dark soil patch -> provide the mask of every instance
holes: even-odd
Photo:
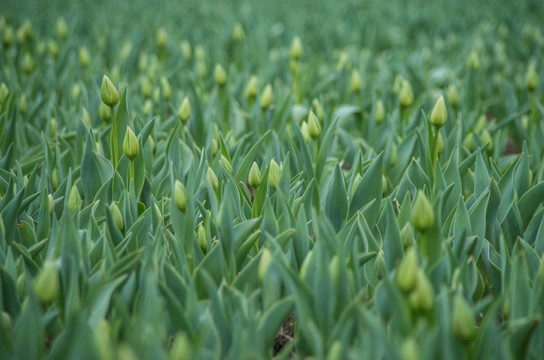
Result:
[[[282,327],[276,335],[274,342],[274,356],[278,355],[279,352],[294,338],[295,318],[294,314],[292,312],[287,318]]]

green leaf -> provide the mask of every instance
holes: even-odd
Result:
[[[337,232],[339,231],[346,218],[346,214],[348,209],[348,203],[345,185],[344,177],[339,165],[337,164],[335,167],[328,190],[325,201],[325,213],[330,220]]]

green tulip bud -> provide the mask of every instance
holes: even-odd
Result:
[[[447,110],[443,96],[441,96],[437,101],[435,104],[431,114],[431,123],[434,127],[438,129],[440,128],[446,123],[447,119]]]
[[[290,48],[290,57],[295,60],[297,60],[301,58],[303,54],[303,48],[302,43],[299,37],[297,35],[292,41]]]
[[[187,335],[184,333],[178,332],[173,340],[173,344],[168,359],[171,360],[190,360],[196,358],[193,354],[193,345],[192,341],[188,339]]]
[[[1,331],[5,334],[11,332],[13,328],[13,322],[10,316],[7,312],[1,311],[0,312],[0,327]]]
[[[197,67],[197,74],[200,78],[204,78],[207,74],[207,69],[206,62],[203,60],[198,60]]]
[[[376,276],[379,280],[383,279],[386,273],[385,260],[383,250],[380,250],[377,255],[375,259],[374,265],[374,269]]]
[[[480,61],[478,53],[476,50],[473,50],[469,55],[468,59],[467,60],[467,67],[474,70],[478,70],[480,67]]]
[[[469,306],[465,300],[461,295],[455,295],[453,302],[452,327],[453,334],[461,340],[467,342],[471,340],[475,337],[476,333],[476,325],[474,317],[471,310]]]
[[[248,177],[248,182],[251,187],[255,189],[260,185],[261,181],[261,176],[259,168],[256,162],[254,161],[250,169]]]
[[[186,123],[188,120],[191,114],[191,105],[187,96],[183,98],[183,100],[178,111],[178,118],[183,122],[181,123]]]
[[[539,80],[537,70],[536,72],[535,63],[531,62],[528,68],[525,79],[526,85],[527,90],[531,91],[531,92],[536,90],[537,89]]]
[[[81,198],[78,190],[76,185],[74,184],[71,189],[70,192],[68,202],[68,207],[71,212],[74,212],[76,208],[81,202]]]
[[[397,270],[396,279],[398,285],[403,291],[408,292],[412,290],[416,286],[418,273],[419,269],[417,251],[413,246],[405,253],[404,257]]]
[[[71,96],[73,100],[77,100],[81,92],[81,89],[79,83],[74,83],[72,86],[71,92]]]
[[[116,355],[113,357],[117,360],[137,360],[140,358],[138,355],[130,345],[124,342],[121,342],[117,347]]]
[[[544,284],[544,253],[541,257],[538,271],[537,276],[538,280],[543,284]]]
[[[160,82],[161,82],[161,86],[164,99],[166,100],[170,99],[171,95],[171,88],[167,78],[163,77],[161,77]]]
[[[41,302],[45,304],[49,304],[53,302],[58,296],[60,288],[59,273],[58,268],[55,262],[51,260],[47,260],[38,274],[35,280],[34,285],[34,289],[38,298]]]
[[[150,79],[147,77],[143,77],[141,83],[141,91],[143,96],[147,99],[151,98],[153,87],[153,86]]]
[[[57,187],[58,189],[59,182],[58,175],[58,171],[56,167],[55,167],[52,172],[51,177],[51,184],[53,191],[56,191]]]
[[[51,118],[49,124],[49,130],[50,136],[53,140],[54,139],[57,137],[58,131],[58,125],[55,118]]]
[[[7,26],[4,30],[3,35],[3,43],[4,47],[8,47],[13,43],[14,39],[14,32],[12,27],[11,26]]]
[[[474,135],[471,131],[465,138],[463,142],[463,146],[470,152],[474,152],[476,149],[476,145],[474,137]]]
[[[215,173],[211,167],[208,167],[207,173],[207,177],[214,190],[217,190],[219,186],[219,182],[217,177]]]
[[[88,66],[90,62],[90,57],[87,48],[83,47],[82,46],[79,50],[79,60],[80,64],[82,67],[86,67]]]
[[[417,360],[421,358],[420,353],[420,351],[416,342],[413,338],[410,337],[404,341],[403,342],[401,346],[401,359],[404,360]]]
[[[308,116],[308,132],[309,134],[314,140],[318,138],[321,132],[321,127],[319,123],[319,121],[316,115],[310,109],[310,112]]]
[[[270,185],[272,188],[276,188],[277,184],[279,183],[279,179],[281,174],[281,172],[280,168],[273,158],[272,159],[269,166],[269,172],[268,181]]]
[[[27,102],[26,95],[24,94],[22,94],[19,99],[19,109],[22,115],[26,113],[28,109],[27,108]]]
[[[168,39],[168,34],[165,28],[164,27],[160,27],[157,31],[156,36],[156,40],[157,44],[160,48],[164,48],[166,46]]]
[[[262,281],[264,278],[272,260],[272,255],[269,249],[267,248],[263,248],[261,256],[259,261],[258,272],[258,278]]]
[[[123,45],[120,52],[120,57],[122,61],[126,61],[130,55],[132,51],[132,44],[130,41],[126,41]]]
[[[316,115],[320,121],[323,121],[324,117],[324,112],[323,108],[321,104],[317,98],[314,98],[312,101],[312,105],[314,109],[314,111]]]
[[[186,190],[183,184],[178,180],[176,180],[174,186],[174,202],[178,210],[182,212],[185,212],[187,204]]]
[[[400,89],[399,100],[402,107],[408,107],[412,105],[414,101],[414,96],[412,88],[410,83],[406,80],[402,80],[401,88]]]
[[[122,231],[124,228],[124,221],[123,216],[120,209],[117,204],[118,203],[113,202],[110,206],[110,210],[112,213],[113,218],[116,225],[118,229]]]
[[[130,160],[134,160],[138,154],[139,152],[139,145],[138,140],[136,136],[132,130],[127,125],[127,127],[123,143],[123,151],[126,157],[130,159]]]
[[[243,41],[245,39],[246,35],[242,26],[240,23],[236,23],[233,28],[232,35],[232,39],[237,42]]]
[[[447,97],[452,107],[456,108],[457,107],[458,107],[460,102],[458,92],[456,87],[452,84],[451,83],[448,87],[447,93]]]
[[[34,62],[32,57],[31,54],[27,53],[25,53],[23,57],[22,63],[23,71],[27,74],[29,74],[33,71],[34,67]]]
[[[103,103],[113,108],[120,100],[118,90],[109,78],[104,74],[101,86],[101,98]]]
[[[158,219],[158,223],[162,224],[163,222],[163,216],[161,211],[157,203],[154,203],[154,207],[157,214]]]
[[[488,144],[487,151],[489,153],[491,153],[493,149],[493,141],[489,132],[488,129],[484,129],[482,133],[480,138],[483,145]]]
[[[202,223],[200,223],[197,230],[197,237],[198,243],[200,248],[204,254],[207,252],[207,240],[206,231]]]
[[[54,212],[55,206],[55,202],[52,194],[50,194],[48,195],[49,203],[49,212],[52,214]]]
[[[221,64],[216,64],[214,71],[214,77],[217,84],[221,87],[222,87],[226,84],[227,80],[227,74],[225,70]]]
[[[148,99],[144,101],[144,103],[142,111],[145,116],[149,116],[152,113],[153,103],[150,99]]]
[[[304,121],[303,121],[300,129],[303,137],[306,142],[308,142],[310,137],[308,126],[308,124]]]
[[[223,167],[231,174],[233,173],[233,170],[232,165],[228,159],[227,159],[222,153],[219,160]]]
[[[246,97],[249,99],[255,99],[257,95],[258,89],[258,80],[257,76],[253,75],[250,78],[245,91]]]
[[[61,39],[66,39],[66,38],[68,34],[68,27],[66,21],[62,17],[58,19],[56,25],[56,30],[57,36]]]
[[[268,108],[271,105],[272,101],[272,86],[269,84],[267,84],[261,95],[260,105],[263,110]]]
[[[186,40],[183,40],[181,43],[181,49],[182,55],[185,61],[190,61],[192,57],[192,51],[190,43]]]
[[[391,146],[390,158],[389,160],[390,166],[395,166],[397,162],[398,158],[398,153],[397,146],[393,142]]]
[[[422,190],[418,190],[418,191],[412,210],[412,220],[415,228],[420,231],[424,232],[433,226],[434,222],[434,211],[432,205],[428,199],[426,195]]]
[[[95,338],[97,347],[100,354],[100,360],[113,360],[113,349],[111,339],[111,327],[107,320],[101,319],[99,322],[97,327],[94,333]]]
[[[211,142],[211,146],[212,156],[215,156],[218,152],[219,148],[218,141],[216,139],[212,139]]]
[[[410,295],[408,300],[409,304],[413,310],[420,311],[427,311],[432,309],[434,301],[434,291],[426,275],[422,269],[419,269],[417,273],[417,278],[416,285],[414,289]]]
[[[343,349],[342,344],[339,340],[335,340],[332,344],[327,354],[327,360],[340,360],[344,358],[343,353]]]
[[[409,223],[406,223],[402,229],[401,232],[401,240],[404,248],[406,249],[413,243],[414,237],[414,233],[412,227]]]
[[[361,78],[360,74],[358,70],[353,70],[351,74],[350,83],[350,87],[352,92],[359,93],[361,89]]]
[[[6,99],[10,92],[7,86],[3,81],[0,85],[0,105],[4,103]]]
[[[377,124],[378,124],[382,123],[385,118],[385,111],[383,102],[379,99],[380,100],[377,100],[375,107],[375,120]]]
[[[107,121],[111,120],[112,114],[111,108],[102,102],[101,101],[99,108],[99,116],[102,120]]]
[[[47,50],[49,54],[55,58],[57,57],[60,51],[58,44],[52,39],[49,39],[47,43]]]

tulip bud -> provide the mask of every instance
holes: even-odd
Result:
[[[458,92],[456,87],[452,84],[451,83],[448,87],[447,93],[447,97],[452,107],[456,108],[457,107],[458,107],[460,102]]]
[[[0,312],[0,330],[5,334],[6,334],[11,332],[13,328],[13,322],[10,316],[7,312],[1,311]]]
[[[55,58],[57,57],[60,51],[58,44],[52,39],[50,39],[47,43],[47,50],[49,54]]]
[[[467,60],[467,67],[472,69],[474,70],[478,70],[480,67],[480,61],[478,53],[476,50],[473,50],[469,55],[469,56]]]
[[[111,108],[102,102],[101,101],[99,108],[99,116],[102,120],[107,121],[108,121],[111,119],[112,113]]]
[[[474,135],[471,131],[465,138],[463,142],[463,146],[470,152],[474,152],[476,150],[476,146],[475,142]]]
[[[272,259],[272,255],[269,249],[265,247],[262,251],[261,256],[259,261],[258,272],[258,277],[261,281],[263,280],[265,276]]]
[[[58,125],[55,118],[51,118],[50,120],[49,129],[50,136],[53,140],[54,139],[57,137],[58,129]]]
[[[401,85],[399,99],[400,103],[402,107],[408,107],[413,104],[414,100],[414,96],[413,91],[411,85],[407,80],[403,80]]]
[[[308,126],[308,124],[304,121],[303,121],[300,129],[303,137],[306,142],[308,142],[310,137]]]
[[[413,310],[422,311],[427,311],[432,309],[434,301],[434,291],[426,275],[422,269],[419,269],[417,273],[417,278],[416,285],[414,289],[410,295],[408,300],[409,304]]]
[[[2,38],[4,47],[8,47],[13,43],[14,39],[14,32],[12,27],[11,26],[7,26],[4,30]]]
[[[156,36],[156,40],[157,44],[160,48],[164,48],[166,46],[168,39],[168,34],[165,28],[164,27],[160,27],[157,31]]]
[[[90,57],[88,51],[85,47],[81,47],[79,50],[79,60],[80,64],[82,67],[86,67],[88,66],[90,61]]]
[[[81,198],[78,190],[76,185],[74,184],[71,189],[70,192],[68,200],[68,207],[71,212],[74,212],[76,208],[81,202]]]
[[[208,167],[207,173],[207,177],[214,190],[217,190],[219,186],[219,182],[217,177],[215,173],[211,167]]]
[[[256,162],[254,161],[250,169],[248,177],[248,182],[251,187],[255,189],[260,185],[261,181],[261,176],[259,168]]]
[[[310,109],[310,112],[308,116],[308,132],[309,134],[314,140],[318,138],[321,132],[321,128],[319,122],[316,115]]]
[[[270,163],[269,170],[268,182],[272,188],[276,188],[277,184],[278,184],[281,172],[280,168],[273,158]]]
[[[150,79],[147,77],[143,77],[141,82],[141,86],[142,96],[143,94],[144,98],[148,99],[150,98],[152,94],[153,86]]]
[[[101,86],[101,98],[103,103],[111,107],[113,107],[120,101],[119,94],[115,86],[109,78],[104,74]]]
[[[212,156],[215,156],[217,153],[219,149],[218,141],[216,139],[212,139],[211,142],[211,146]]]
[[[246,35],[242,26],[240,23],[236,23],[233,28],[232,37],[233,40],[237,42],[243,41],[244,40]]]
[[[267,84],[261,95],[260,105],[263,110],[268,108],[271,105],[272,101],[272,86],[269,84]]]
[[[440,128],[446,123],[447,119],[447,110],[443,96],[441,96],[437,101],[435,104],[431,114],[431,123],[434,127],[438,129]]]
[[[25,53],[23,57],[22,63],[23,71],[27,74],[29,74],[33,71],[34,67],[34,62],[32,57],[31,54],[27,53]]]
[[[27,102],[26,95],[24,94],[22,94],[19,99],[19,109],[22,115],[26,113],[28,109],[27,108]]]
[[[197,67],[197,73],[200,78],[204,78],[207,74],[207,69],[206,62],[203,60],[198,60]]]
[[[204,254],[207,252],[207,238],[205,229],[202,223],[199,224],[197,232],[197,237],[198,243],[200,248]]]
[[[95,338],[98,351],[99,351],[101,360],[113,360],[111,337],[111,327],[107,320],[101,319],[94,333]]]
[[[413,338],[410,337],[404,341],[403,342],[401,346],[401,359],[404,360],[417,360],[421,358],[420,353],[418,346],[416,342]]]
[[[398,285],[403,291],[408,292],[412,290],[416,285],[417,279],[417,275],[419,270],[417,250],[413,246],[405,253],[404,257],[397,270],[396,279]]]
[[[49,201],[49,212],[52,214],[54,211],[55,206],[55,202],[52,194],[50,194],[48,195]]]
[[[182,103],[179,108],[178,113],[178,118],[183,122],[181,123],[186,123],[189,118],[191,114],[191,106],[188,98],[187,96],[183,99]]]
[[[314,98],[312,102],[312,105],[314,109],[314,111],[316,115],[320,121],[323,121],[324,117],[324,112],[323,108],[321,104],[317,98]]]
[[[132,130],[127,125],[127,127],[123,143],[123,151],[126,157],[130,159],[130,160],[134,160],[138,154],[139,152],[139,145],[138,140],[136,136]]]
[[[384,277],[386,272],[385,261],[383,250],[380,250],[377,255],[375,259],[374,266],[374,270],[377,278],[380,280]]]
[[[38,298],[41,302],[45,304],[49,304],[54,301],[57,297],[59,293],[60,288],[59,273],[58,268],[55,262],[51,260],[47,260],[38,274],[35,280],[34,285],[34,289]]]
[[[471,310],[469,306],[465,300],[461,295],[455,295],[453,302],[452,329],[453,334],[461,340],[467,342],[473,339],[476,333],[476,325],[474,317]]]
[[[82,120],[84,124],[88,127],[92,126],[91,125],[91,121],[90,116],[86,108],[84,106],[82,109]]]
[[[295,60],[297,60],[301,58],[303,53],[303,48],[302,43],[299,37],[297,35],[292,41],[290,48],[290,57]]]
[[[489,153],[491,153],[493,149],[493,141],[489,132],[488,129],[484,129],[482,133],[480,138],[483,145],[488,144],[487,151]]]
[[[253,75],[250,78],[245,90],[246,96],[249,99],[255,99],[257,95],[258,89],[258,80],[257,76]]]
[[[7,86],[3,81],[0,85],[0,105],[4,103],[6,99],[10,92]]]
[[[228,159],[223,155],[221,154],[220,158],[219,160],[223,167],[231,174],[233,173],[233,170],[232,165]]]
[[[66,39],[66,38],[68,34],[68,27],[66,21],[63,19],[65,18],[59,18],[57,21],[56,26],[56,30],[57,36],[61,39]]]
[[[403,246],[405,249],[409,247],[412,243],[414,239],[414,235],[413,230],[410,224],[406,223],[404,227],[402,228],[401,233],[401,239]]]
[[[227,80],[227,74],[225,70],[221,64],[216,64],[214,71],[214,77],[217,84],[221,87],[222,87],[226,84]]]
[[[540,263],[537,275],[538,280],[543,284],[544,284],[544,254],[541,256]]]
[[[164,99],[168,100],[171,96],[171,88],[167,78],[163,77],[161,77],[160,82],[161,82],[161,86]]]
[[[353,70],[351,74],[350,83],[350,87],[353,92],[358,93],[360,92],[361,88],[361,78],[360,74],[358,70]]]
[[[385,114],[384,105],[381,99],[377,100],[375,108],[375,120],[377,124],[380,124],[385,118]]]
[[[124,221],[123,216],[117,204],[118,203],[113,202],[110,206],[110,210],[112,213],[113,219],[118,229],[122,231],[124,228]]]
[[[422,190],[418,190],[418,191],[412,210],[412,220],[415,228],[418,230],[423,232],[431,228],[434,223],[434,211],[432,205],[428,199],[426,195]]]
[[[51,184],[53,191],[56,191],[57,187],[58,189],[59,182],[58,175],[58,171],[56,167],[55,167],[52,172],[51,177]]]
[[[183,40],[181,43],[181,49],[182,55],[185,61],[190,61],[192,56],[192,51],[190,43],[186,40]]]
[[[186,206],[187,205],[186,190],[183,184],[178,180],[176,180],[174,186],[174,202],[178,210],[182,211],[180,212],[185,212]]]
[[[536,72],[535,63],[531,62],[528,68],[525,79],[526,85],[527,90],[531,91],[531,92],[536,90],[537,89],[539,80],[537,70]]]
[[[391,166],[395,166],[397,162],[398,158],[398,153],[397,146],[393,143],[392,142],[391,148],[390,157],[389,161]]]
[[[123,45],[120,52],[120,57],[122,61],[126,61],[130,55],[132,51],[132,44],[130,41],[126,41]]]

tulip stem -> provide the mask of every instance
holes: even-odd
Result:
[[[115,168],[116,170],[119,159],[119,155],[118,132],[118,125],[116,121],[115,116],[114,106],[111,106],[111,119],[112,123],[111,134],[111,142],[110,140],[111,148],[111,154],[114,170]]]
[[[431,150],[432,157],[431,158],[431,163],[432,169],[430,169],[431,183],[434,183],[434,180],[436,176],[435,172],[436,168],[436,163],[438,159],[438,145],[440,133],[439,135],[439,129],[435,129],[433,143]]]

